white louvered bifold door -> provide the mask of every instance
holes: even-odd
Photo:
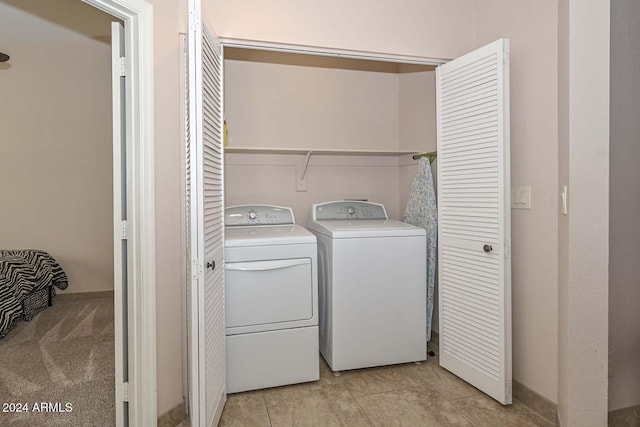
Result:
[[[509,104],[508,40],[502,39],[437,68],[438,190],[438,236],[440,365],[504,404],[511,403],[511,314]]]
[[[188,122],[190,199],[191,302],[190,388],[191,420],[192,426],[214,426],[218,424],[226,398],[225,385],[224,264],[223,183],[223,71],[222,46],[201,23],[200,17],[201,11],[199,0],[191,0],[190,5],[190,27],[188,45],[188,57],[189,102]]]

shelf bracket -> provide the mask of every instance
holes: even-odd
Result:
[[[303,181],[305,179],[308,167],[310,160],[311,154],[312,156],[312,151],[308,151],[306,156],[306,160],[304,169],[302,175],[300,179]]]
[[[306,158],[304,163],[304,167],[300,175],[299,170],[303,165],[296,166],[296,191],[301,192],[307,191],[307,184],[306,175],[308,168],[311,156],[313,152],[309,150],[306,155]]]

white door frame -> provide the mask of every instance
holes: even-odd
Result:
[[[126,103],[127,117],[126,130],[128,151],[132,153],[128,186],[130,207],[127,235],[130,266],[129,286],[132,297],[129,301],[129,330],[131,335],[129,339],[129,386],[127,392],[129,404],[129,425],[142,426],[157,424],[156,333],[155,258],[154,139],[153,18],[152,5],[143,0],[82,0],[87,3],[122,20],[125,28],[125,48],[128,58],[125,65],[127,98]]]

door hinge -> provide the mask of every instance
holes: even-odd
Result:
[[[125,57],[121,57],[120,60],[120,77],[125,77],[126,75],[126,59]]]
[[[193,12],[189,12],[191,18],[190,21],[190,31],[197,31],[200,27],[201,23],[201,19],[199,15],[197,15]]]
[[[121,220],[120,237],[123,240],[127,240],[128,236],[128,225],[126,220],[123,220],[122,222]]]
[[[127,382],[123,382],[121,385],[122,398],[124,402],[129,402],[129,383]]]
[[[194,258],[192,260],[192,270],[191,268],[193,278],[196,279],[202,275],[204,271],[204,267],[200,259]]]

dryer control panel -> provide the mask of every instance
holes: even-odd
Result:
[[[358,201],[335,201],[333,202],[327,202],[319,204],[314,204],[312,210],[312,221],[321,220],[384,220],[389,218],[383,205],[377,203]]]
[[[262,225],[286,225],[295,223],[294,215],[292,209],[288,207],[284,207],[268,205],[238,205],[225,208],[225,226],[239,226]]]

